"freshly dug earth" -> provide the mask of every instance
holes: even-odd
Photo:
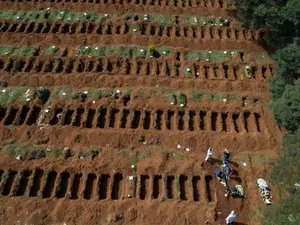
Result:
[[[0,33],[1,45],[28,45],[43,49],[53,45],[65,50],[59,57],[63,63],[71,59],[77,62],[84,62],[84,68],[58,72],[48,71],[42,65],[39,71],[32,70],[36,64],[55,60],[58,56],[34,56],[34,64],[30,65],[32,57],[4,55],[0,57],[0,80],[8,81],[8,88],[29,87],[37,88],[44,85],[52,94],[58,86],[70,87],[74,90],[85,90],[105,88],[119,89],[124,92],[118,99],[110,97],[98,99],[89,98],[86,102],[50,98],[44,105],[36,98],[32,101],[25,103],[16,102],[8,106],[0,102],[0,176],[0,224],[86,224],[90,225],[109,224],[134,224],[138,225],[178,224],[225,224],[225,219],[232,209],[237,213],[236,225],[247,225],[258,224],[253,216],[263,204],[256,183],[257,178],[265,178],[281,141],[281,130],[274,123],[273,116],[266,104],[270,96],[267,81],[275,72],[271,61],[254,58],[253,52],[265,52],[257,30],[253,33],[241,28],[235,20],[228,28],[232,29],[232,38],[224,38],[227,27],[213,27],[211,33],[205,25],[203,39],[200,33],[194,38],[190,28],[187,35],[176,35],[174,31],[171,36],[154,34],[105,34],[76,32],[72,34],[5,31]],[[1,1],[2,10],[24,11],[51,8],[83,12],[92,11],[99,13],[163,13],[178,18],[182,15],[217,16],[227,17],[236,15],[234,11],[214,1],[208,1],[197,6],[196,1],[179,1],[177,6],[165,5],[159,1],[142,1],[138,3],[118,1],[72,2],[19,2]],[[89,68],[90,62],[95,66],[96,56],[75,56],[75,51],[80,45],[93,46],[97,44],[133,46],[137,45],[161,47],[165,45],[177,51],[164,58],[131,58],[112,56],[105,56],[101,58],[108,66],[100,71]],[[234,172],[228,182],[229,188],[238,183],[245,187],[245,199],[224,197],[224,189],[214,175],[214,170],[221,167],[225,147],[231,152],[231,166]],[[221,97],[197,100],[187,99],[186,105],[171,104],[154,91],[169,87],[175,94],[181,92],[187,96],[191,89],[199,89],[213,96],[217,93],[236,97],[225,102]],[[185,61],[181,53],[187,50],[227,51],[234,50],[251,52],[235,56],[228,60],[213,62]],[[33,146],[30,154],[40,157],[30,161],[28,155],[22,160],[16,160],[23,153],[11,151],[12,147],[23,145]],[[24,68],[15,71],[9,63],[24,59]],[[209,146],[215,150],[212,161],[203,163]],[[249,79],[244,75],[246,66],[253,68],[253,76]],[[66,147],[70,148],[72,156],[64,158],[61,152]],[[183,71],[186,67],[195,68],[189,78]],[[124,94],[128,88],[132,90],[129,101],[125,102]],[[138,94],[141,89],[152,89],[146,97]],[[276,203],[277,195],[271,187],[271,193]],[[136,68],[139,63],[144,66],[137,72]],[[39,155],[34,149],[39,149],[45,155]],[[184,25],[179,21],[179,29],[185,29]],[[168,64],[170,71],[165,73]]]

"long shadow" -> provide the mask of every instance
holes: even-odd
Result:
[[[222,165],[223,161],[219,159],[215,158],[211,158],[213,159],[210,159],[209,163],[210,163],[214,165],[215,164]]]
[[[240,165],[236,162],[230,161],[230,165],[231,164],[236,167],[238,168]]]
[[[237,222],[233,222],[230,224],[235,225],[246,225],[248,224]]]
[[[242,182],[241,178],[237,177],[232,177],[230,178],[236,181],[236,182],[241,183]]]
[[[233,169],[232,170],[232,175],[237,176],[239,175],[239,172],[237,170]]]

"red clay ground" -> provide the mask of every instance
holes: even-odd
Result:
[[[102,57],[104,68],[100,71],[95,70],[96,58],[88,56],[74,57],[74,50],[80,45],[110,44],[168,46],[179,50],[230,50],[265,51],[257,38],[252,41],[236,23],[231,28],[239,29],[244,36],[225,38],[215,33],[213,37],[164,35],[120,34],[75,33],[67,34],[61,32],[48,34],[4,31],[0,33],[1,45],[29,45],[43,48],[53,45],[59,46],[67,52],[61,58],[65,67],[67,59],[75,59],[74,68],[69,71],[63,70],[59,73],[45,70],[44,61],[56,60],[54,56],[37,56],[32,66],[29,57],[1,56],[0,79],[8,82],[9,88],[46,86],[52,94],[57,86],[68,86],[76,90],[112,88],[122,90],[131,89],[130,101],[125,104],[123,94],[119,99],[109,98],[96,99],[90,98],[84,104],[77,99],[71,102],[52,98],[44,105],[38,99],[26,104],[17,102],[9,106],[0,105],[0,144],[2,148],[0,159],[1,186],[0,207],[0,224],[137,224],[181,224],[223,224],[227,215],[234,209],[238,215],[236,225],[257,225],[251,216],[258,206],[263,204],[256,185],[256,178],[265,178],[270,167],[269,162],[276,157],[276,151],[281,142],[281,131],[274,123],[272,114],[266,104],[269,97],[267,79],[274,74],[272,62],[254,60],[253,55],[245,55],[242,62],[238,57],[217,63],[209,62],[187,61],[172,54],[165,58],[155,59],[151,58],[129,59],[113,56]],[[212,6],[210,1],[197,6],[194,1],[179,3],[180,7],[160,6],[158,2],[138,5],[132,3],[76,2],[20,2],[0,1],[1,10],[24,11],[50,7],[84,12],[94,10],[99,13],[118,13],[135,12],[162,13],[176,16],[193,14],[197,15],[234,16],[234,11],[218,6],[217,2]],[[225,147],[231,152],[234,174],[228,182],[230,187],[240,182],[246,190],[245,199],[225,198],[223,188],[212,172],[219,167]],[[193,87],[211,94],[219,93],[237,97],[225,104],[220,99],[207,99],[199,102],[188,99],[186,107],[182,108],[165,101],[163,96],[152,91],[170,87],[176,94],[180,91],[187,95]],[[19,143],[33,144],[49,150],[45,159],[19,161],[6,153],[12,139]],[[64,159],[62,155],[56,157],[53,148],[62,149],[67,146],[72,150],[72,157]],[[24,66],[20,71],[6,70],[10,61],[24,60]],[[38,120],[48,106],[52,106],[43,130],[37,125]],[[203,163],[208,147],[215,148],[214,160],[210,163]],[[254,77],[248,80],[243,74],[245,64],[254,68]],[[143,88],[154,92],[143,98],[133,98]],[[185,76],[183,70],[187,65],[196,69],[190,79]],[[101,149],[100,154],[92,160],[90,154],[92,149]],[[194,150],[189,152],[177,148],[177,144]],[[31,69],[38,63],[43,63],[39,71]],[[78,69],[79,60],[84,61],[84,69]],[[171,69],[170,75],[165,75],[167,63]],[[142,66],[138,73],[134,69],[139,62]],[[148,143],[153,138],[159,138],[159,143]],[[180,63],[178,75],[173,65]],[[87,155],[82,159],[77,157],[80,152]],[[277,201],[277,195],[272,190],[273,200]],[[138,141],[144,135],[147,143]],[[135,165],[137,169],[131,169],[131,165]],[[112,68],[107,67],[109,60]],[[63,117],[56,117],[61,112]]]

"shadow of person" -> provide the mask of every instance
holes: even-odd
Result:
[[[216,158],[211,158],[210,163],[214,165],[215,164],[222,165],[223,161]]]
[[[237,177],[231,177],[231,179],[237,181],[235,182],[241,183],[242,182],[241,178]]]
[[[232,175],[237,176],[239,175],[239,172],[237,170],[233,169],[232,170]]]
[[[239,163],[232,161],[230,161],[230,165],[231,164],[236,167],[238,168],[240,166]]]

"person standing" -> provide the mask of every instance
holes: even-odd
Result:
[[[226,148],[224,151],[224,162],[227,162],[229,165],[230,154],[228,150]]]
[[[230,224],[235,220],[237,216],[233,210],[231,212],[225,220],[226,222],[226,224]]]
[[[222,167],[223,170],[225,174],[227,180],[228,179],[229,179],[232,173],[232,169],[229,167],[229,163],[225,161],[224,160]]]
[[[229,191],[229,189],[227,185],[227,181],[225,176],[219,169],[215,169],[215,171],[214,172],[217,178],[224,187],[225,197],[228,197]]]
[[[214,152],[214,151],[210,146],[207,152],[206,159],[205,157],[205,162],[206,162],[210,159]]]

